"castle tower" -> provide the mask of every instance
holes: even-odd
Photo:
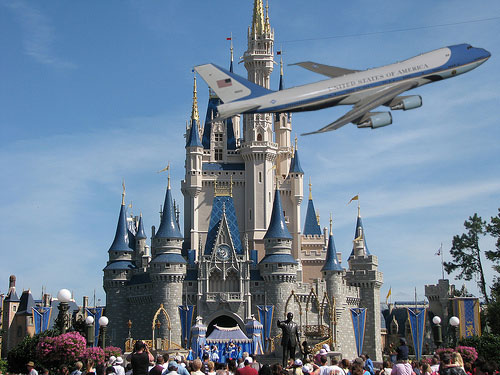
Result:
[[[149,259],[148,252],[148,248],[146,242],[147,238],[144,227],[142,214],[141,212],[139,219],[138,227],[137,228],[137,232],[135,236],[135,263],[138,268],[146,269]]]
[[[169,322],[160,314],[158,318],[161,324],[160,331],[156,334],[163,338],[167,338],[172,341],[177,343],[181,342],[181,324],[178,310],[178,306],[182,305],[182,288],[186,273],[187,262],[181,254],[182,249],[183,237],[179,229],[174,208],[170,184],[170,175],[169,175],[168,182],[160,225],[152,240],[152,259],[150,263],[150,274],[154,292],[152,297],[153,301],[152,305],[154,312],[163,305],[167,313]]]
[[[284,319],[287,312],[285,309],[287,300],[297,282],[297,277],[298,263],[292,255],[292,237],[287,227],[283,213],[281,202],[280,193],[276,188],[274,199],[273,209],[269,226],[264,238],[265,242],[265,257],[260,261],[259,266],[260,272],[265,284],[265,288],[267,295],[267,301],[275,306],[274,314],[277,319]],[[272,327],[272,336],[277,334],[278,328],[274,324]]]
[[[129,307],[125,290],[125,285],[132,275],[133,271],[137,268],[133,261],[134,251],[130,245],[131,241],[130,234],[127,227],[125,200],[125,187],[122,194],[122,201],[116,230],[114,240],[108,251],[109,259],[104,270],[103,284],[106,295],[106,314],[111,317],[108,328],[113,341],[121,343],[125,342],[127,331],[126,323],[128,322]]]
[[[197,208],[199,204],[199,194],[202,189],[202,171],[203,145],[200,139],[199,126],[199,116],[197,100],[197,94],[196,77],[195,75],[193,87],[193,99],[190,126],[187,131],[185,171],[185,178],[182,184],[182,191],[184,195],[184,211],[189,214],[185,216],[184,225],[185,242],[184,246],[186,250],[198,246],[199,240],[199,220]]]
[[[269,114],[254,114],[243,116],[243,141],[241,149],[241,155],[245,163],[246,176],[245,191],[245,213],[244,217],[245,231],[249,240],[250,249],[257,249],[262,252],[263,248],[263,237],[266,231],[266,227],[271,215],[272,201],[272,195],[274,180],[273,176],[274,172],[273,168],[279,146],[274,141],[272,124],[273,116]],[[243,57],[244,65],[248,72],[249,80],[266,88],[270,88],[270,75],[273,70],[274,60],[273,56],[274,34],[270,26],[266,6],[266,15],[264,11],[262,0],[254,0],[254,5],[252,23],[248,30],[248,48]]]
[[[290,165],[293,155],[291,144],[291,136],[292,126],[290,113],[281,113],[275,114],[274,123],[275,140],[278,146],[278,154],[276,164],[276,173],[280,178],[285,179],[290,169]],[[280,73],[279,90],[282,90],[284,85],[283,80],[283,60],[281,57],[280,64]]]
[[[16,292],[16,278],[13,274],[9,278],[9,287],[7,295],[3,301],[2,314],[2,328],[3,332],[2,337],[2,352],[1,354],[2,358],[6,358],[8,351],[12,349],[15,346],[17,334],[15,324],[13,324],[15,316],[19,308],[20,300]]]
[[[346,274],[347,284],[359,287],[360,299],[360,307],[367,309],[366,316],[366,325],[363,351],[369,354],[374,360],[378,361],[382,360],[381,342],[380,289],[383,283],[383,274],[378,271],[378,258],[368,252],[366,245],[365,235],[361,219],[359,204],[358,207],[358,214],[355,234],[357,235],[353,242],[353,249],[348,261],[349,265],[349,269]]]
[[[289,226],[293,238],[292,249],[292,254],[296,260],[301,258],[302,239],[300,226],[301,222],[301,205],[303,198],[303,180],[304,172],[301,166],[299,157],[297,139],[295,137],[295,148],[294,155],[290,162],[290,168],[288,172],[287,182],[289,181],[290,192],[288,204],[284,204],[286,212],[289,212]]]

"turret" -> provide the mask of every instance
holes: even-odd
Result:
[[[135,263],[138,268],[144,268],[147,266],[149,258],[148,253],[148,248],[146,242],[147,238],[144,227],[142,214],[141,212],[139,219],[137,230],[135,237],[136,244],[135,249]]]
[[[353,242],[353,250],[348,260],[349,268],[346,274],[346,280],[348,284],[359,288],[360,294],[360,307],[367,309],[366,316],[366,327],[363,351],[369,354],[371,358],[378,361],[382,359],[380,339],[381,326],[380,307],[380,289],[383,283],[383,274],[378,271],[378,258],[368,252],[366,245],[364,229],[361,220],[360,209],[358,204],[358,213],[356,227],[356,237]]]
[[[178,306],[182,304],[182,284],[185,278],[187,262],[181,254],[183,237],[179,230],[176,218],[170,184],[170,177],[169,175],[167,188],[160,225],[152,241],[152,259],[150,263],[150,272],[154,290],[153,297],[153,307],[155,311],[163,305],[169,317],[168,324],[161,324],[162,337],[167,337],[170,333],[172,341],[181,343],[181,327]]]
[[[310,179],[309,184],[309,196],[304,227],[303,234],[306,236],[321,236],[321,229],[317,217],[312,197],[312,184]],[[329,231],[331,232],[331,227]]]
[[[302,247],[302,240],[300,224],[301,224],[301,205],[303,198],[303,188],[304,190],[303,182],[304,172],[301,166],[299,157],[297,137],[295,139],[295,146],[294,157],[291,159],[290,168],[288,172],[288,178],[290,182],[291,193],[290,196],[292,205],[290,218],[292,237],[293,235],[292,254],[295,259],[300,259],[301,254],[300,250]]]
[[[20,300],[16,292],[16,277],[12,274],[9,278],[9,288],[6,296],[3,301],[2,312],[2,328],[3,332],[2,339],[2,357],[5,358],[9,350],[11,350],[16,344],[17,337],[16,326],[14,323],[14,319],[19,307]]]
[[[267,231],[264,237],[265,253],[265,257],[260,261],[259,266],[261,275],[265,282],[265,286],[268,300],[272,302],[275,306],[275,315],[279,320],[286,315],[285,307],[287,299],[291,294],[297,280],[298,263],[292,255],[292,237],[287,227],[283,213],[279,189],[276,189],[270,223]],[[277,330],[274,326],[272,330]]]

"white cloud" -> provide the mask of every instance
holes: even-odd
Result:
[[[53,50],[53,45],[56,38],[55,32],[49,18],[39,10],[22,0],[14,0],[12,1],[2,1],[1,4],[10,9],[17,17],[23,30],[23,41],[25,53],[30,56],[36,61],[42,64],[60,68],[71,69],[76,68],[76,64],[56,56]]]

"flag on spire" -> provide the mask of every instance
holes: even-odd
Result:
[[[391,296],[392,292],[392,288],[391,286],[386,296],[386,304],[388,304],[389,297]]]
[[[442,252],[442,243],[440,247],[438,250],[435,254],[436,256],[440,256]]]
[[[356,196],[352,197],[348,203],[349,205],[352,201],[357,200],[355,201],[359,200],[359,195],[354,195]]]

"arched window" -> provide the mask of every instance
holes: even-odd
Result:
[[[263,137],[261,133],[258,133],[257,137],[257,141],[262,141],[263,139]]]

